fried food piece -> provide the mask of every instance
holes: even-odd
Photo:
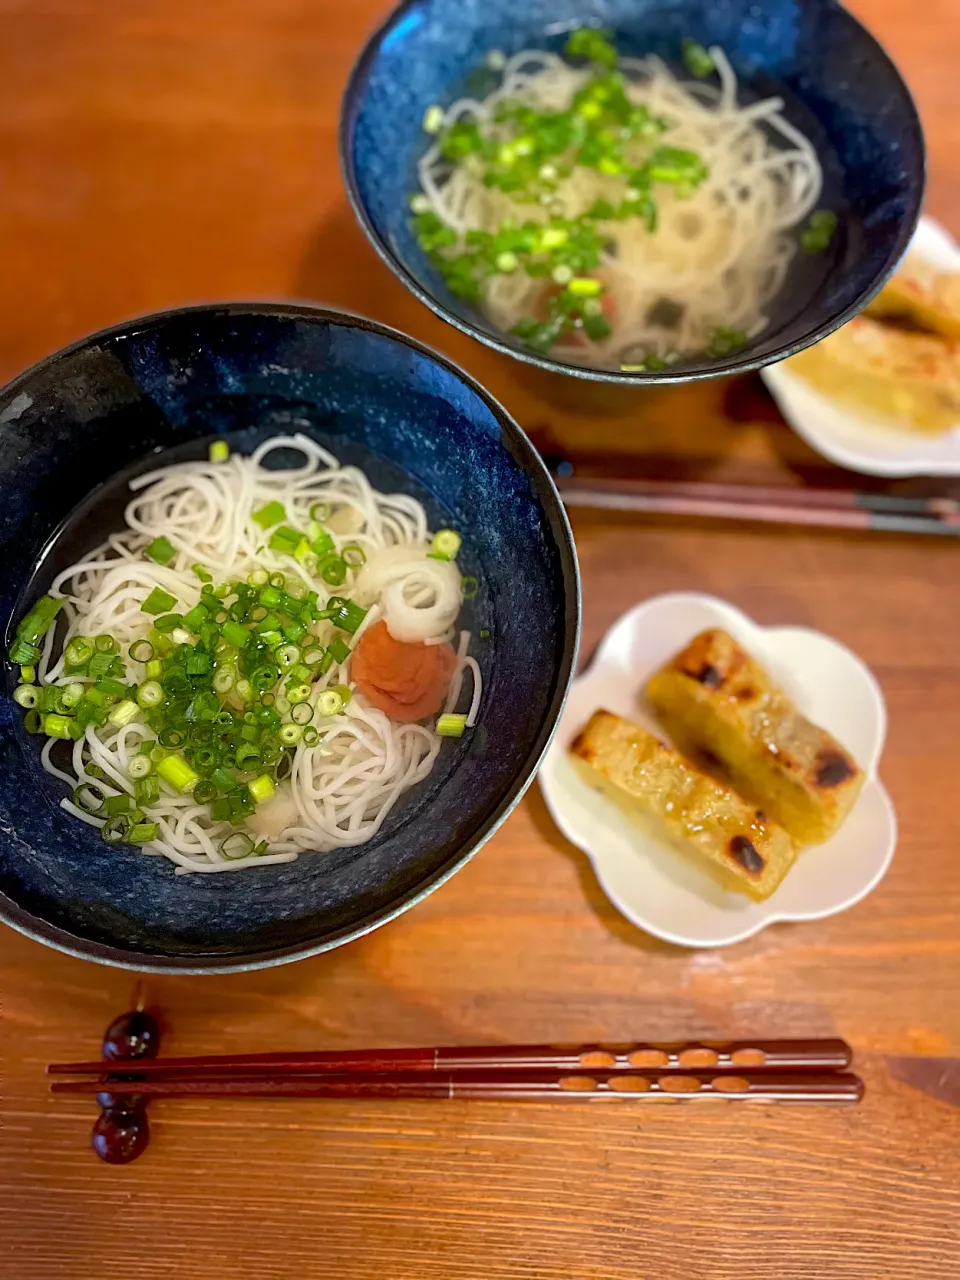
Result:
[[[923,329],[952,341],[960,341],[960,273],[943,271],[916,255],[909,255],[882,291],[867,307],[867,313],[875,317],[909,321]]]
[[[861,315],[816,345],[786,361],[786,366],[810,385],[842,403],[872,413],[880,419],[932,433],[947,431],[960,423],[960,342],[950,342],[938,336],[901,330]]]
[[[793,864],[798,850],[788,834],[723,784],[687,764],[675,751],[632,722],[604,710],[597,710],[571,745],[570,753],[587,782],[610,798],[635,821],[651,818],[662,833],[702,856],[726,886],[760,900],[770,896]]]
[[[660,721],[679,750],[709,761],[741,795],[770,815],[801,845],[823,843],[837,831],[851,810],[865,779],[853,757],[828,733],[803,717],[766,671],[727,633],[718,629],[700,633],[647,683],[647,696]]]

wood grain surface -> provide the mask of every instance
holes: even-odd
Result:
[[[429,1043],[643,1037],[841,1035],[852,1042],[869,1091],[861,1108],[838,1110],[404,1103],[204,1101],[153,1104],[151,1148],[136,1165],[111,1170],[89,1152],[90,1106],[46,1096],[45,1062],[93,1055],[103,1028],[131,999],[133,977],[61,956],[4,929],[0,935],[2,1123],[0,1142],[0,1272],[14,1280],[205,1280],[346,1277],[350,1280],[735,1280],[873,1280],[883,1277],[953,1280],[960,1268],[960,829],[958,806],[960,568],[955,547],[887,537],[814,535],[577,515],[574,522],[584,577],[584,656],[626,606],[661,590],[702,589],[726,597],[762,622],[810,624],[850,644],[875,670],[888,700],[891,733],[882,771],[901,818],[900,849],[887,879],[866,902],[834,920],[773,928],[731,949],[692,953],[658,943],[626,923],[605,900],[585,859],[555,832],[536,788],[473,863],[417,909],[367,939],[325,957],[249,976],[149,979],[146,995],[164,1023],[165,1050],[182,1053]],[[801,470],[813,456],[776,421],[728,416],[729,386],[649,394],[625,417],[603,418],[551,403],[514,365],[456,334],[409,297],[366,246],[349,213],[335,161],[338,100],[350,63],[382,7],[378,0],[126,0],[0,0],[0,377],[90,330],[134,314],[195,300],[292,297],[345,305],[405,329],[452,355],[490,387],[528,428],[547,429],[563,444],[686,456],[700,475],[720,476],[751,465]],[[930,211],[960,233],[960,19],[956,0],[857,0],[855,7],[897,58],[917,96],[931,145]]]

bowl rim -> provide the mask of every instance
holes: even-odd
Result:
[[[253,315],[268,318],[293,318],[367,332],[400,343],[454,375],[485,404],[510,441],[554,532],[565,593],[561,666],[547,715],[525,760],[508,789],[468,843],[392,905],[376,911],[318,943],[298,944],[253,952],[242,958],[211,955],[209,959],[158,955],[87,939],[30,912],[0,890],[0,919],[27,937],[75,957],[131,971],[191,974],[246,972],[280,965],[330,951],[387,924],[423,900],[460,870],[497,831],[532,783],[557,730],[577,665],[582,615],[580,574],[571,526],[563,502],[544,462],[519,424],[479,382],[449,358],[403,332],[369,318],[331,308],[299,304],[229,301],[182,306],[138,316],[96,331],[44,357],[0,387],[0,404],[13,402],[35,376],[75,352],[179,318],[194,315]]]
[[[414,9],[423,5],[427,0],[400,0],[368,37],[352,67],[341,100],[338,140],[341,173],[353,213],[378,256],[419,301],[454,328],[504,355],[548,372],[594,382],[636,386],[673,385],[696,382],[758,370],[794,355],[828,336],[863,310],[888,282],[908,247],[920,218],[927,184],[927,157],[922,123],[912,93],[889,52],[858,18],[838,0],[814,0],[823,7],[839,11],[855,27],[898,85],[907,111],[908,125],[919,161],[919,181],[913,190],[910,210],[874,282],[834,317],[822,323],[807,336],[781,346],[763,357],[751,356],[748,349],[742,358],[728,358],[705,370],[664,370],[650,375],[575,366],[512,345],[451,310],[424,287],[380,235],[366,211],[357,180],[353,144],[358,103],[372,63],[386,37]]]

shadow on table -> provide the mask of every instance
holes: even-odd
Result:
[[[625,918],[613,905],[606,896],[598,881],[592,865],[587,855],[566,839],[555,826],[538,785],[535,783],[527,793],[524,803],[539,833],[547,844],[570,859],[574,863],[586,901],[604,926],[618,940],[642,952],[655,952],[666,955],[682,956],[689,954],[687,949],[658,939],[640,929]]]

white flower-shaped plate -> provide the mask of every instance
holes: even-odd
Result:
[[[891,477],[922,475],[960,475],[960,420],[953,430],[937,435],[929,435],[862,416],[815,390],[791,372],[789,361],[764,368],[761,375],[789,424],[814,450],[835,463],[861,473]],[[931,219],[922,218],[910,246],[910,251],[944,270],[960,271],[960,249],[945,229]]]
[[[849,649],[820,633],[800,627],[762,628],[726,602],[701,594],[667,594],[642,603],[621,617],[605,636],[588,671],[574,682],[556,735],[538,776],[549,810],[562,833],[589,856],[605,893],[625,916],[647,932],[672,943],[694,947],[716,947],[745,939],[774,922],[820,919],[852,907],[880,882],[893,856],[897,831],[894,809],[876,773],[887,727],[883,695],[868,668]],[[774,895],[762,903],[724,889],[696,864],[638,828],[582,779],[569,760],[568,746],[596,708],[604,708],[631,719],[664,736],[643,705],[643,691],[648,678],[699,631],[723,627],[768,669],[806,717],[828,729],[855,757],[868,777],[856,804],[840,831],[826,844],[806,848]]]

